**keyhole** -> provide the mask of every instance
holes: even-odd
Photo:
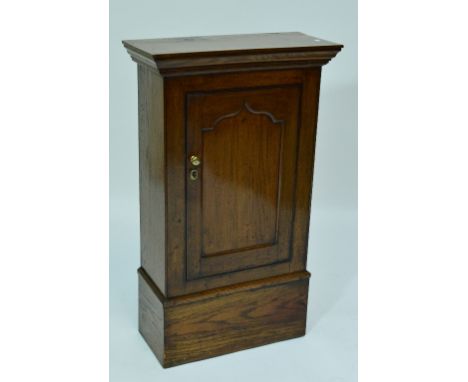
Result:
[[[193,169],[189,171],[190,178],[193,182],[194,181],[198,179],[198,170],[194,169]]]

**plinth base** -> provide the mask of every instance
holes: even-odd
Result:
[[[309,273],[305,271],[254,281],[173,298],[165,298],[143,269],[139,268],[139,331],[164,368],[173,366],[301,336],[305,334]]]

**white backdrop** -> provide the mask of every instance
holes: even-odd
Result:
[[[243,2],[202,0],[188,1],[110,0],[110,268],[110,376],[112,382],[129,381],[180,381],[191,379],[209,381],[308,381],[357,382],[357,5],[355,1],[335,0],[306,1],[294,0],[287,1],[257,0]],[[128,39],[247,33],[284,32],[298,31],[343,44],[344,48],[323,70],[319,113],[309,246],[308,269],[312,274],[310,285],[307,330],[305,337],[164,370],[138,333],[137,326],[137,278],[136,273],[139,263],[138,170],[137,135],[137,87],[136,66],[121,44],[121,40]]]

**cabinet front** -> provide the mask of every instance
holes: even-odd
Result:
[[[294,85],[268,88],[220,91],[188,94],[186,134],[187,140],[187,279],[194,279],[268,265],[288,260],[292,233],[293,201],[298,133],[298,119],[300,88]]]
[[[171,275],[168,286],[169,295],[176,295],[279,275],[304,269],[306,250],[315,128],[315,103],[320,75],[320,70],[300,71],[293,70],[176,78],[168,80],[165,85],[167,196],[167,268]]]

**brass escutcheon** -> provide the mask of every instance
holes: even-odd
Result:
[[[201,163],[200,158],[198,156],[194,155],[193,155],[190,157],[190,161],[193,166],[199,166]]]

